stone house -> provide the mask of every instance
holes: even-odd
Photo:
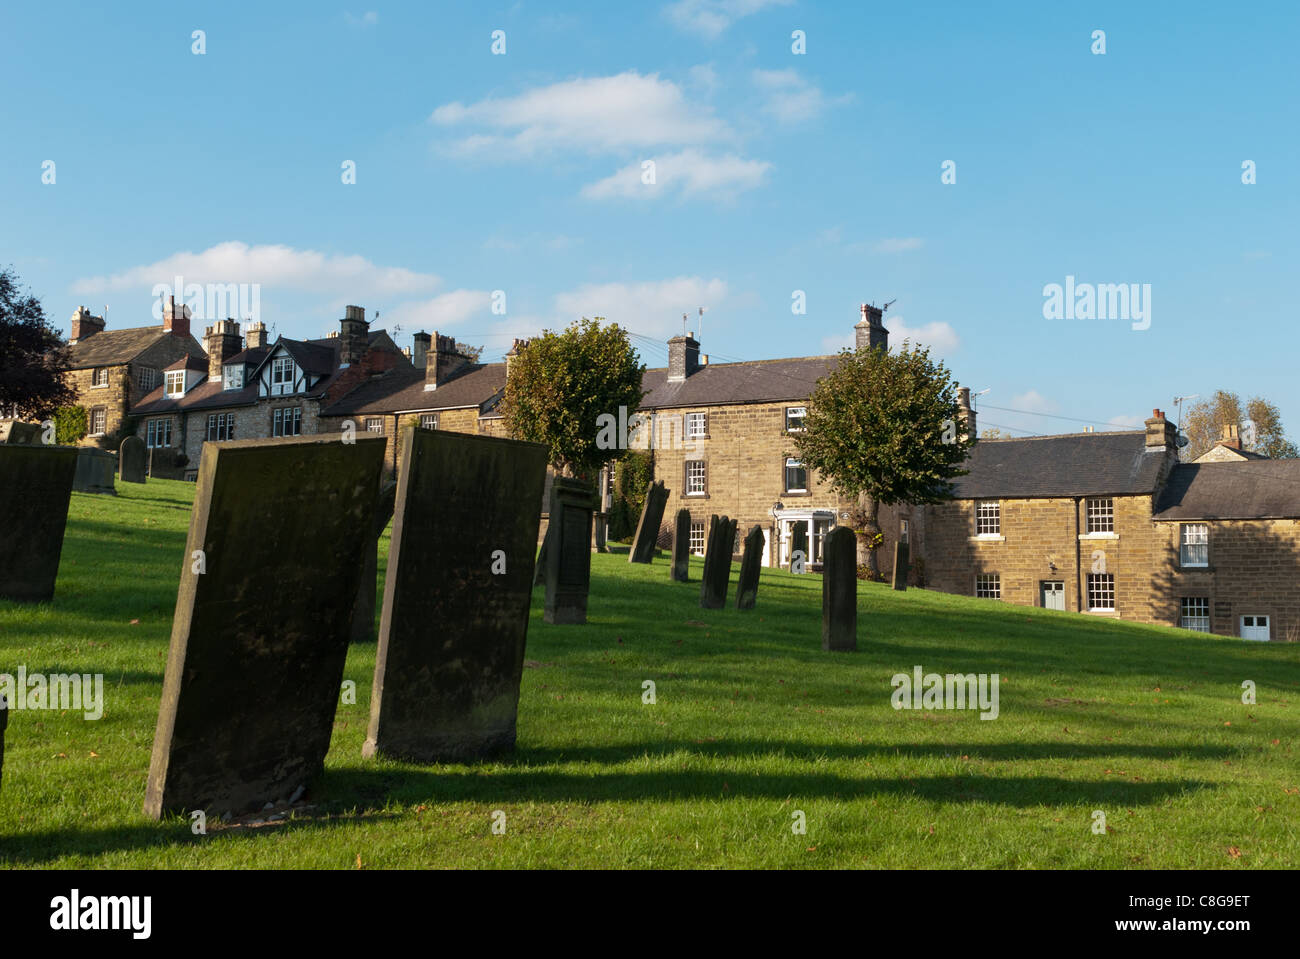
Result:
[[[1238,425],[1223,425],[1221,438],[1208,450],[1192,461],[1198,463],[1209,462],[1237,462],[1251,460],[1268,459],[1265,455],[1243,449]]]
[[[71,366],[65,377],[76,393],[75,405],[85,408],[87,415],[87,435],[79,444],[103,448],[115,445],[113,439],[124,425],[128,412],[163,381],[163,370],[188,359],[203,360],[204,350],[190,332],[189,311],[169,301],[161,325],[108,331],[103,317],[94,316],[83,306],[79,306],[71,318],[68,353]]]

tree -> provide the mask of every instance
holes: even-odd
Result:
[[[1243,406],[1238,394],[1218,389],[1209,399],[1192,405],[1188,408],[1184,422],[1180,425],[1189,442],[1183,453],[1183,461],[1192,461],[1212,448],[1222,438],[1224,426],[1237,426],[1243,449],[1274,458],[1296,458],[1298,454],[1296,446],[1286,438],[1279,411],[1275,405],[1261,397],[1253,397]]]
[[[980,433],[980,438],[985,439],[992,439],[1011,438],[1009,435],[1003,434],[999,428],[993,427],[984,429]]]
[[[851,516],[858,543],[859,564],[865,562],[871,579],[880,578],[875,550],[881,540],[879,505],[936,503],[952,497],[952,479],[966,473],[961,467],[974,441],[962,434],[955,386],[945,365],[930,360],[928,348],[910,349],[905,340],[902,350],[894,353],[881,349],[842,350],[837,367],[819,381],[810,399],[803,432],[795,434],[794,445],[805,466],[816,470],[839,494],[858,500]]]
[[[76,394],[63,378],[69,363],[65,344],[58,332],[49,324],[38,299],[21,291],[17,274],[11,269],[0,269],[0,415],[15,415],[21,419],[44,420],[60,407],[70,405]]]
[[[87,411],[81,406],[64,406],[55,411],[53,417],[56,427],[56,443],[60,445],[75,445],[88,434],[88,418]]]
[[[600,467],[624,454],[627,440],[612,444],[601,441],[602,416],[619,417],[620,406],[626,409],[625,419],[633,416],[642,397],[641,380],[644,368],[625,331],[616,324],[602,325],[602,317],[576,321],[562,332],[545,331],[520,347],[510,364],[502,408],[506,427],[515,438],[546,444],[550,452],[550,463],[558,470],[570,476],[590,479]]]
[[[1300,458],[1300,452],[1294,443],[1287,440],[1281,421],[1280,412],[1276,405],[1260,397],[1253,397],[1248,402],[1246,408],[1248,420],[1242,431],[1246,439],[1251,440],[1251,450],[1274,459]]]

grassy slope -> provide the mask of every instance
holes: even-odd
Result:
[[[340,706],[326,774],[313,790],[314,814],[283,825],[219,829],[193,837],[186,821],[149,822],[141,807],[193,485],[153,480],[147,487],[122,486],[116,500],[74,494],[55,605],[31,609],[0,602],[0,671],[104,672],[107,704],[103,720],[33,711],[11,713],[0,802],[0,864],[21,866],[356,867],[437,866],[1023,866],[1046,867],[1294,866],[1300,863],[1300,769],[1295,752],[1300,714],[1300,648],[1226,640],[915,590],[900,595],[874,584],[861,587],[860,652],[830,655],[820,651],[820,578],[765,570],[756,611],[698,609],[698,562],[690,585],[668,583],[666,562],[632,568],[621,555],[594,557],[590,623],[582,627],[545,626],[536,592],[520,706],[518,751],[504,762],[436,768],[362,759],[374,644],[351,649],[346,676],[358,682],[358,704]],[[889,678],[918,664],[932,672],[999,672],[1003,683],[998,721],[980,721],[976,712],[894,711]],[[1258,705],[1242,706],[1240,684],[1248,678],[1258,684]],[[1103,809],[1112,832],[1093,835],[1091,813]],[[657,683],[657,705],[642,705],[642,681]],[[506,812],[506,835],[491,834],[493,810]],[[794,810],[807,814],[807,835],[791,833]]]

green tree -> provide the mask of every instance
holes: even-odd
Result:
[[[1238,394],[1218,389],[1209,399],[1190,405],[1181,427],[1189,442],[1182,452],[1183,461],[1191,461],[1213,448],[1223,436],[1224,426],[1237,426],[1243,449],[1274,458],[1295,458],[1300,454],[1295,445],[1286,438],[1279,411],[1276,405],[1261,397],[1252,397],[1244,406]]]
[[[0,271],[0,416],[16,416],[22,419],[42,420],[52,415],[57,408],[73,403],[76,394],[63,378],[69,363],[65,342],[49,323],[38,299],[21,291],[17,274],[10,268]]]
[[[56,443],[60,445],[74,445],[87,435],[88,427],[88,421],[87,412],[83,407],[72,405],[61,407],[54,412],[54,419],[56,430]]]
[[[1295,444],[1286,438],[1277,406],[1261,397],[1252,397],[1246,405],[1248,421],[1242,428],[1245,438],[1251,440],[1251,450],[1274,459],[1300,458],[1300,452]]]
[[[930,360],[928,348],[911,349],[905,340],[902,350],[893,353],[878,349],[842,350],[837,367],[819,381],[810,399],[803,432],[795,435],[794,444],[805,465],[817,471],[839,494],[857,500],[850,517],[858,540],[858,562],[866,565],[872,580],[880,577],[875,550],[880,543],[879,506],[902,503],[929,504],[951,498],[953,479],[966,473],[961,467],[974,440],[962,434],[956,387],[944,365]]]
[[[521,347],[510,364],[502,407],[506,427],[515,438],[541,443],[549,448],[552,467],[569,476],[591,479],[601,466],[624,455],[626,443],[607,443],[608,431],[601,429],[608,416],[618,420],[621,406],[631,418],[644,394],[640,386],[644,368],[624,329],[615,324],[602,325],[602,318],[577,320],[561,333],[547,330]]]

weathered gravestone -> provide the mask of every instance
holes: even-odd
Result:
[[[120,478],[123,482],[140,483],[146,483],[146,451],[143,440],[136,436],[128,436],[121,441],[118,454],[120,467]]]
[[[856,651],[857,596],[856,536],[850,528],[841,526],[830,531],[825,537],[823,571],[823,615],[822,648],[827,651]]]
[[[430,430],[410,430],[405,440],[385,588],[365,756],[380,754],[418,762],[462,761],[513,748],[529,611],[534,551],[536,547],[547,458],[545,446],[511,440]],[[590,559],[589,527],[579,545],[583,556]]]
[[[897,591],[906,591],[910,559],[910,548],[908,542],[898,542],[895,546],[892,580],[892,588]]]
[[[2,784],[4,753],[4,743],[5,735],[8,719],[8,710],[7,703],[4,696],[0,696],[0,784]]]
[[[25,445],[41,445],[43,429],[40,425],[22,422],[15,420],[0,420],[0,444]]]
[[[691,526],[691,515],[689,510],[683,508],[678,511],[675,519],[670,577],[672,581],[683,582],[689,581],[690,534]]]
[[[590,542],[593,517],[593,500],[591,487],[582,481],[557,476],[553,482],[550,511],[549,543],[545,572],[546,588],[543,621],[554,624],[585,624],[590,581]]]
[[[143,810],[154,819],[172,812],[201,809],[213,814],[238,813],[297,796],[323,768],[339,696],[365,551],[373,536],[374,508],[386,447],[382,437],[358,437],[346,444],[333,434],[300,439],[249,440],[203,445]]]
[[[112,453],[91,447],[78,447],[73,487],[76,492],[115,495],[115,478],[117,467],[117,459]]]
[[[736,532],[737,522],[725,516],[711,516],[702,577],[700,607],[708,609],[720,609],[725,607]]]
[[[662,481],[656,481],[648,486],[644,505],[629,555],[629,563],[651,563],[656,550],[657,542],[669,493]]]
[[[0,525],[0,598],[24,602],[45,602],[53,599],[77,459],[76,447],[5,445],[0,445],[0,510],[4,511]]]
[[[797,573],[805,572],[811,559],[808,554],[807,531],[808,525],[806,521],[799,521],[792,524],[791,537],[790,571]]]
[[[754,525],[744,539],[743,553],[738,582],[736,605],[736,609],[751,609],[755,607],[759,583],[761,554],[764,542],[762,526]]]
[[[383,484],[376,501],[373,527],[373,538],[366,549],[359,592],[353,614],[351,642],[367,642],[373,638],[377,572],[378,541],[394,512],[396,483],[390,481]]]

